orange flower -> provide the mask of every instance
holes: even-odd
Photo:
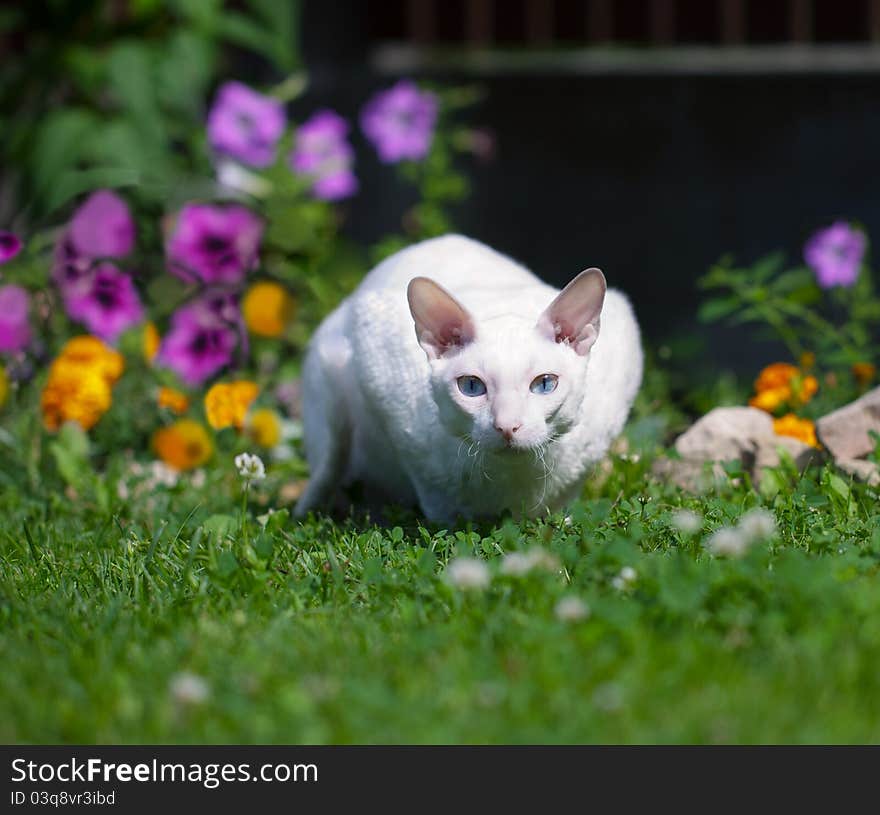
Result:
[[[161,428],[154,433],[152,443],[154,451],[168,466],[181,471],[195,468],[206,462],[213,454],[213,445],[205,428],[197,422],[187,419],[181,419],[167,427]]]
[[[151,320],[144,325],[142,340],[142,351],[144,359],[148,364],[152,363],[158,351],[161,342],[161,338],[158,330],[155,324]]]
[[[111,406],[112,396],[110,383],[100,374],[99,370],[80,365],[58,365],[62,360],[56,360],[52,367],[50,376],[41,396],[41,407],[44,423],[48,430],[56,431],[67,421],[77,422],[85,431],[91,429]]]
[[[157,401],[159,407],[168,409],[172,412],[178,415],[184,414],[189,408],[189,398],[184,394],[174,389],[162,386],[158,392]]]
[[[809,402],[818,390],[818,380],[813,375],[808,375],[793,381],[793,390],[796,401],[803,405]]]
[[[242,311],[246,325],[253,334],[269,337],[281,337],[294,312],[295,303],[286,290],[279,284],[272,282],[259,282],[250,287],[242,300]]]
[[[749,399],[749,405],[770,413],[774,412],[791,398],[791,391],[789,387],[785,386],[775,388],[767,389],[760,392],[755,396]]]
[[[112,385],[121,377],[125,366],[123,357],[97,337],[90,335],[80,335],[70,339],[62,349],[53,366],[57,364],[80,364],[98,369],[103,377]]]
[[[786,363],[773,363],[762,370],[754,384],[756,395],[748,401],[751,406],[773,413],[785,404],[800,405],[808,403],[818,390],[818,381],[815,376],[805,374],[796,366]]]
[[[820,447],[816,436],[815,425],[811,420],[799,417],[792,413],[789,413],[784,416],[773,421],[774,432],[778,435],[785,436],[789,436],[797,439],[816,448]]]
[[[218,383],[211,387],[205,396],[204,403],[208,423],[215,429],[221,429],[232,426],[239,430],[243,427],[248,409],[257,396],[259,389],[255,382],[243,380],[229,383]]]
[[[755,391],[759,393],[763,391],[784,386],[788,386],[793,378],[799,374],[799,370],[796,366],[786,363],[775,363],[765,367],[760,373],[754,384]]]
[[[41,408],[45,426],[51,431],[58,430],[62,424],[68,421],[77,422],[85,430],[92,428],[112,404],[112,386],[124,371],[124,358],[96,337],[85,335],[76,337],[68,341],[50,367],[48,380],[41,396]]]
[[[255,443],[264,448],[274,448],[281,442],[282,430],[281,420],[276,412],[270,409],[261,409],[253,412],[248,419],[248,433]]]
[[[873,364],[865,362],[861,362],[852,365],[852,373],[858,384],[863,387],[870,383],[876,375],[876,368]]]

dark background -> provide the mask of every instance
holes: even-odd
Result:
[[[312,88],[295,113],[328,104],[354,120],[365,97],[403,75],[452,83],[477,82],[487,90],[485,100],[468,115],[472,123],[489,126],[498,138],[495,161],[472,165],[473,196],[452,214],[459,230],[515,257],[558,286],[586,266],[597,265],[632,298],[648,341],[671,343],[687,357],[696,347],[701,363],[752,371],[769,353],[742,329],[700,328],[689,352],[680,339],[694,335],[696,307],[701,299],[694,280],[725,253],[746,264],[780,248],[798,264],[804,239],[837,217],[860,222],[874,235],[880,225],[880,149],[880,84],[876,70],[880,4],[868,0],[735,2],[669,0],[449,2],[325,2],[305,0],[301,32]],[[348,231],[355,237],[371,241],[388,232],[408,203],[406,188],[393,184],[361,138],[358,172],[367,191],[348,205]],[[467,56],[494,54],[491,65],[470,66]],[[582,54],[612,55],[615,61],[577,62]]]

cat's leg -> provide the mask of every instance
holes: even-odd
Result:
[[[460,514],[455,503],[448,496],[434,488],[428,487],[413,478],[413,482],[419,505],[426,520],[451,524],[455,522]]]
[[[351,357],[351,349],[347,340],[340,333],[325,330],[318,335],[305,360],[302,379],[304,439],[310,474],[308,485],[298,500],[293,514],[300,518],[317,507],[327,505],[340,485],[348,464],[352,430],[346,405],[345,372]]]

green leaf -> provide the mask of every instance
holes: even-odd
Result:
[[[109,89],[115,96],[121,108],[127,111],[135,121],[140,132],[151,153],[165,148],[166,136],[156,97],[152,54],[146,46],[140,43],[124,41],[114,46],[108,55],[108,75]]]
[[[741,304],[740,298],[734,295],[726,298],[713,298],[703,303],[698,310],[698,319],[702,322],[711,322],[727,316],[735,311]]]
[[[844,502],[848,502],[850,497],[850,488],[846,481],[845,481],[835,473],[828,471],[828,485]]]
[[[77,109],[67,109],[49,114],[35,136],[32,154],[32,172],[38,196],[49,195],[54,192],[59,178],[63,173],[75,167],[97,124],[96,117],[89,111]]]
[[[61,428],[56,438],[49,446],[60,475],[66,483],[74,487],[80,487],[92,474],[89,462],[89,440],[87,435],[78,423],[67,422]]]
[[[137,185],[141,180],[139,174],[131,168],[121,167],[98,167],[93,169],[83,170],[70,170],[60,175],[47,197],[46,205],[49,212],[56,210],[78,195],[99,188],[116,188]]]
[[[236,528],[237,522],[233,516],[224,514],[213,514],[203,522],[202,527],[208,534],[216,539],[222,538],[226,536]]]
[[[156,92],[158,101],[166,108],[186,114],[194,124],[198,121],[217,61],[217,48],[210,39],[191,30],[186,29],[177,31],[170,37],[166,47],[159,53],[156,68],[157,85]]]

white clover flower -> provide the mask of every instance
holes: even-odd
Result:
[[[553,572],[559,568],[559,560],[554,555],[539,548],[534,548],[524,552],[512,552],[505,555],[501,563],[500,570],[503,575],[522,576],[535,569],[542,569]]]
[[[700,514],[687,509],[679,509],[671,514],[670,519],[670,524],[681,533],[685,535],[693,535],[701,530],[703,522],[703,518]]]
[[[636,582],[638,576],[636,571],[632,567],[624,566],[617,576],[612,579],[612,585],[616,590],[621,591],[628,589]]]
[[[157,486],[173,487],[178,483],[179,472],[163,462],[155,459],[150,466],[150,488]]]
[[[445,571],[445,577],[450,584],[457,588],[465,590],[485,589],[489,585],[491,577],[486,563],[476,558],[466,557],[460,557],[449,562]]]
[[[247,193],[259,198],[267,196],[272,190],[272,184],[263,178],[247,170],[237,163],[230,161],[222,161],[217,169],[217,180],[220,185],[232,190]]]
[[[248,481],[255,480],[260,480],[266,477],[265,467],[259,456],[247,453],[242,453],[235,457],[234,462],[241,477]]]
[[[554,609],[555,616],[560,620],[566,622],[573,622],[585,619],[590,615],[590,609],[580,598],[573,596],[568,596],[559,600]]]
[[[751,541],[739,528],[723,527],[711,534],[705,543],[705,548],[712,554],[717,556],[740,557],[744,555],[749,547]]]
[[[763,540],[773,537],[776,533],[776,523],[774,514],[765,508],[755,508],[742,515],[737,526],[738,530],[751,542]]]
[[[199,676],[189,672],[181,672],[174,675],[169,682],[169,692],[174,701],[179,704],[188,706],[201,704],[210,697],[210,689],[206,681]]]

